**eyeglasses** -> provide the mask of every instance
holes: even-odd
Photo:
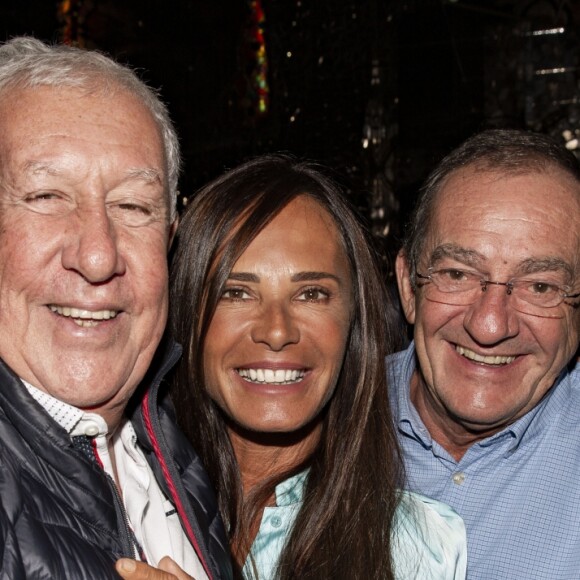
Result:
[[[498,282],[485,279],[477,272],[451,268],[435,270],[430,268],[427,275],[416,273],[418,279],[425,280],[424,284],[432,283],[428,288],[426,296],[429,299],[451,305],[470,305],[476,301],[481,292],[486,292],[488,285],[505,286],[508,295],[513,297],[513,307],[524,313],[546,315],[543,309],[556,308],[566,299],[574,299],[579,297],[580,293],[570,294],[570,287],[542,280],[532,279],[514,278],[506,282]]]

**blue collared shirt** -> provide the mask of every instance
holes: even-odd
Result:
[[[396,512],[393,540],[393,561],[396,580],[465,580],[466,551],[465,527],[461,519],[451,508],[437,501],[412,493],[405,492]],[[284,481],[275,488],[276,506],[265,507],[258,533],[252,545],[251,554],[244,566],[244,577],[249,579],[272,580],[276,577],[277,564],[301,506],[307,477],[306,471]]]
[[[535,408],[501,432],[474,444],[458,462],[431,437],[410,400],[410,382],[415,366],[414,343],[407,350],[389,357],[391,402],[406,462],[409,488],[449,504],[463,517],[468,532],[468,580],[580,580],[580,363],[572,371],[562,373],[555,385]]]

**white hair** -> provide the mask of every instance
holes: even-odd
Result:
[[[63,45],[48,45],[32,37],[17,37],[0,46],[0,93],[7,90],[29,88],[37,86],[72,87],[98,92],[108,93],[120,89],[125,90],[139,100],[151,113],[159,128],[163,143],[166,162],[170,215],[171,222],[176,216],[177,208],[177,191],[181,162],[179,141],[166,106],[160,99],[156,91],[145,84],[133,70],[96,51],[90,51]]]

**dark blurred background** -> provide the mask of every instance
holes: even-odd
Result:
[[[389,252],[396,244],[420,183],[435,163],[470,134],[488,127],[516,127],[550,133],[575,151],[580,137],[579,0],[410,0],[406,1],[366,0],[4,0],[0,8],[0,23],[4,40],[20,34],[102,50],[138,69],[147,83],[160,89],[180,133],[185,162],[181,186],[182,197],[191,196],[199,185],[252,155],[269,151],[286,151],[321,162],[331,167]]]

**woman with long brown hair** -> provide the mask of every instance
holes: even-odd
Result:
[[[366,233],[335,184],[317,167],[279,155],[258,158],[230,171],[198,192],[183,215],[172,271],[172,332],[184,349],[171,390],[181,424],[200,455],[214,485],[230,541],[238,577],[266,579],[459,579],[465,575],[465,533],[461,519],[445,505],[403,491],[403,468],[389,409],[384,358],[398,339],[377,261]]]

